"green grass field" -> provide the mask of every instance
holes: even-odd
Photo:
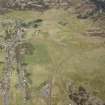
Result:
[[[84,19],[86,20],[78,19],[76,18],[75,14],[65,11],[61,9],[55,10],[57,9],[52,9],[43,13],[32,11],[13,11],[3,15],[0,15],[0,21],[4,21],[9,20],[19,19],[23,20],[27,22],[31,20],[42,19],[43,21],[38,29],[36,29],[32,28],[27,31],[27,36],[34,46],[35,50],[33,55],[26,56],[25,60],[29,65],[28,69],[29,69],[32,74],[31,76],[32,82],[32,86],[33,94],[35,94],[39,93],[39,90],[37,89],[40,85],[42,83],[48,79],[50,75],[54,75],[55,80],[58,85],[58,86],[54,85],[54,93],[56,96],[53,100],[53,104],[56,105],[64,105],[63,99],[65,99],[65,97],[63,93],[65,88],[63,86],[62,80],[66,81],[71,80],[72,80],[78,85],[82,85],[95,95],[99,97],[105,101],[105,66],[104,61],[105,63],[105,39],[97,37],[90,37],[82,34],[85,33],[87,29],[91,29],[93,27],[97,27],[92,21],[91,19]],[[11,97],[12,100],[11,105],[21,105],[21,96],[19,91],[14,88],[11,91],[12,94]],[[27,105],[42,105],[43,101],[35,95],[34,97],[33,95],[31,102],[27,103]],[[16,75],[15,74],[12,78],[14,86],[16,79]],[[0,54],[0,60],[2,60],[3,56],[1,51]],[[39,34],[37,35],[35,34],[36,30],[40,30]],[[0,65],[0,70],[2,70],[2,65]],[[16,96],[16,98],[13,97]]]

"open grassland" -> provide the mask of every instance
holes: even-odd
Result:
[[[40,93],[38,87],[40,87],[40,84],[47,80],[49,76],[54,75],[54,77],[58,86],[55,86],[54,90],[56,94],[56,97],[54,97],[54,105],[63,105],[63,102],[62,102],[65,97],[63,93],[63,89],[65,89],[63,86],[62,80],[66,81],[67,80],[73,80],[76,84],[81,85],[82,85],[105,101],[105,48],[105,39],[104,39],[97,37],[91,37],[83,35],[87,29],[91,29],[92,27],[96,27],[91,20],[87,19],[83,20],[81,19],[77,19],[75,15],[61,9],[57,10],[56,9],[52,9],[45,12],[44,13],[32,11],[13,11],[3,15],[0,15],[0,21],[6,21],[10,20],[11,21],[15,19],[20,19],[26,22],[30,21],[31,20],[42,19],[43,21],[39,27],[38,29],[31,28],[27,30],[27,36],[34,46],[34,54],[26,56],[25,60],[29,65],[28,69],[30,70],[31,74],[32,84],[31,88],[32,88],[34,94]],[[21,105],[21,97],[19,91],[14,88],[13,88],[11,97],[13,100],[10,105]],[[42,105],[43,101],[41,99],[37,99],[37,95],[33,95],[33,100],[28,104],[31,105]],[[16,83],[16,74],[15,72],[12,78],[14,86]],[[2,52],[0,52],[0,60],[2,60],[3,56]],[[0,70],[2,70],[2,64],[0,64]],[[60,88],[58,87],[62,88],[59,91],[55,88]],[[36,32],[40,29],[39,33]],[[38,102],[36,101],[41,100]]]

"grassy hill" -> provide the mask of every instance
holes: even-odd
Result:
[[[74,14],[69,11],[65,11],[61,9],[52,9],[42,13],[34,11],[12,11],[6,14],[2,15],[0,15],[0,21],[11,21],[15,19],[20,19],[26,22],[32,21],[38,19],[42,19],[43,21],[37,29],[35,28],[29,28],[26,35],[29,40],[33,44],[35,49],[33,55],[26,56],[25,61],[29,64],[28,68],[31,72],[32,86],[31,86],[33,93],[32,100],[26,105],[40,105],[44,104],[43,101],[39,95],[41,91],[37,88],[52,75],[54,76],[54,79],[55,83],[53,91],[54,96],[53,99],[54,105],[64,105],[64,100],[68,102],[68,99],[64,96],[66,95],[65,90],[64,83],[65,85],[66,81],[72,80],[78,85],[82,85],[91,92],[105,101],[105,75],[104,77],[105,71],[105,63],[104,65],[105,59],[105,39],[100,37],[91,37],[84,34],[87,30],[92,28],[96,28],[99,27],[95,25],[91,19],[78,19]],[[11,105],[21,105],[22,99],[21,101],[21,96],[19,90],[15,88],[15,87],[17,80],[15,71],[12,80],[13,84],[11,92],[12,93],[11,98]],[[0,61],[3,56],[2,52],[0,52]],[[2,65],[0,65],[0,69],[2,70]]]

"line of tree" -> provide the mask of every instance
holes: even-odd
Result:
[[[29,86],[31,85],[29,74],[31,73],[27,70],[27,65],[28,64],[24,63],[24,55],[29,54],[31,53],[32,55],[33,48],[31,43],[27,42],[27,40],[25,38],[25,33],[22,27],[21,26],[20,28],[21,24],[17,22],[13,23],[8,23],[4,24],[4,23],[2,24],[5,30],[4,29],[4,34],[5,35],[1,36],[0,41],[0,45],[3,50],[4,50],[5,54],[5,61],[3,63],[4,67],[1,80],[0,83],[1,94],[0,94],[2,97],[3,101],[3,105],[9,105],[10,103],[10,97],[11,81],[11,77],[14,70],[16,70],[18,79],[18,86],[21,91],[21,92],[23,96],[23,104],[25,104],[27,100],[31,97],[30,90]]]

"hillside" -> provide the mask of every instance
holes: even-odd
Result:
[[[94,23],[94,21],[90,18],[82,19],[77,17],[77,13],[76,15],[73,7],[72,7],[65,11],[64,9],[60,8],[59,9],[53,8],[47,10],[43,12],[32,10],[12,10],[9,12],[2,15],[0,15],[0,23],[4,22],[4,23],[9,21],[20,20],[28,24],[29,22],[33,23],[34,21],[39,19],[42,20],[38,27],[38,28],[33,27],[29,27],[26,31],[25,35],[29,42],[31,42],[34,47],[34,52],[30,55],[26,55],[24,60],[28,65],[28,69],[31,74],[30,79],[31,77],[32,83],[30,87],[32,93],[31,100],[27,101],[27,105],[43,105],[41,104],[47,105],[45,100],[41,94],[41,86],[44,82],[48,81],[50,77],[53,77],[52,101],[52,105],[70,105],[71,101],[68,97],[68,92],[66,91],[66,87],[69,83],[71,80],[78,88],[78,86],[82,86],[93,95],[96,96],[104,101],[105,101],[105,75],[104,77],[105,72],[104,67],[105,69],[105,63],[104,65],[105,57],[105,40],[103,29],[99,27],[99,24]],[[17,87],[16,89],[17,81],[17,74],[15,69],[11,78],[12,82],[11,88],[10,105],[22,105],[23,100],[22,99],[21,93]],[[0,51],[0,62],[4,61],[4,55],[3,51]],[[2,78],[3,65],[4,64],[0,64],[0,75]],[[2,34],[3,27],[0,26],[0,33]],[[0,105],[3,105],[1,99],[0,97]]]

